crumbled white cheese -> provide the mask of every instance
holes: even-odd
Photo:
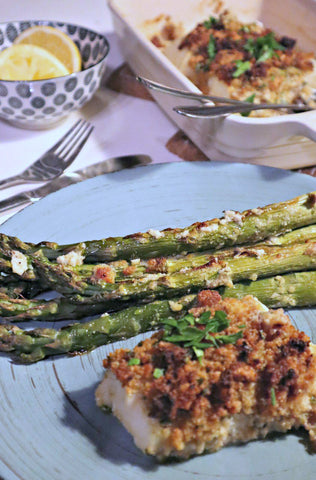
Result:
[[[264,211],[263,209],[259,208],[254,208],[250,211],[256,215],[261,215]]]
[[[180,273],[184,273],[188,271],[189,269],[189,267],[184,267],[180,269],[179,272]]]
[[[62,265],[69,266],[78,266],[82,265],[84,260],[84,256],[79,252],[75,250],[73,250],[66,254],[61,256],[57,257],[57,263]]]
[[[272,244],[270,245],[278,244],[280,243],[278,237],[276,236],[271,236],[267,238],[266,241],[267,244]]]
[[[180,303],[170,300],[169,303],[169,305],[172,311],[175,312],[181,311],[183,309],[183,305]]]
[[[260,258],[266,253],[265,250],[261,249],[258,249],[254,250],[256,254],[257,257]]]
[[[138,259],[132,259],[131,261],[131,265],[139,265],[140,263],[140,258],[136,258]]]
[[[219,269],[217,277],[214,279],[207,279],[206,277],[206,287],[209,288],[216,288],[223,285],[230,287],[233,287],[232,276],[232,271],[230,267],[226,265],[227,266],[223,266],[223,268]]]
[[[160,230],[149,229],[148,232],[150,235],[157,239],[162,238],[165,236],[164,232],[158,231]]]
[[[230,210],[226,210],[228,211],[224,211],[224,218],[221,219],[220,222],[223,225],[227,224],[229,222],[234,222],[238,224],[238,225],[242,225],[243,223],[243,215],[236,211]]]
[[[201,227],[201,229],[200,230],[204,232],[211,232],[209,233],[216,231],[218,229],[218,225],[217,223],[213,223],[207,226]]]
[[[188,231],[190,230],[185,230],[180,233],[176,235],[176,238],[180,239],[183,238],[187,238],[190,232]]]
[[[27,271],[28,267],[27,258],[22,252],[16,251],[14,251],[16,250],[12,251],[11,262],[12,271],[18,275],[22,275]]]

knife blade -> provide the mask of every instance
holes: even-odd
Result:
[[[132,168],[137,166],[150,164],[153,160],[147,155],[139,155],[129,155],[111,158],[101,162],[92,165],[74,172],[65,173],[52,181],[38,188],[21,193],[10,197],[0,202],[0,215],[15,210],[20,207],[25,207],[36,202],[49,194],[57,191],[70,185],[78,183],[84,180],[104,174],[116,172],[125,169]]]

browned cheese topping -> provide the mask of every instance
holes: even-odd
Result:
[[[187,48],[193,52],[191,61],[195,68],[214,73],[223,81],[231,83],[238,69],[236,61],[250,62],[250,68],[241,73],[246,79],[254,84],[261,85],[257,79],[268,77],[270,68],[285,69],[292,66],[304,71],[313,71],[312,61],[313,54],[303,52],[294,48],[296,41],[288,37],[274,36],[269,28],[259,27],[255,24],[247,27],[225,14],[212,24],[206,26],[207,22],[198,24],[196,28],[186,36],[178,48]],[[211,37],[214,37],[214,59],[210,63],[209,46]],[[278,87],[278,79],[274,79],[274,88]]]
[[[305,394],[309,391],[316,377],[316,359],[310,348],[310,340],[306,334],[296,329],[282,310],[264,311],[258,307],[258,302],[252,297],[248,296],[241,300],[224,298],[214,291],[206,290],[199,293],[197,304],[190,312],[195,317],[200,317],[203,312],[210,311],[212,316],[218,311],[225,312],[230,322],[228,328],[221,333],[229,335],[239,332],[243,328],[243,335],[234,343],[206,348],[202,357],[198,358],[191,349],[163,340],[163,330],[138,344],[133,350],[120,349],[111,354],[104,362],[105,367],[111,369],[128,393],[140,392],[145,402],[150,416],[157,419],[164,425],[171,425],[174,444],[204,437],[206,431],[218,427],[219,421],[225,417],[240,413],[265,417],[298,416]],[[315,405],[315,413],[304,420],[304,427],[310,431],[312,439],[315,435],[316,411]],[[137,358],[137,363],[130,361]]]
[[[209,82],[209,78],[215,78],[226,85],[228,89],[228,95],[237,99],[246,99],[251,102],[259,103],[259,101],[291,103],[299,103],[309,101],[306,97],[310,94],[305,79],[306,75],[313,73],[315,57],[313,53],[306,53],[296,47],[296,40],[287,36],[276,35],[271,29],[265,27],[258,23],[243,24],[226,10],[218,17],[211,17],[198,25],[189,33],[181,38],[178,48],[179,55],[185,51],[190,52],[187,62],[187,66],[184,72],[198,87],[205,94],[212,93],[213,86]],[[151,39],[154,44],[163,51],[167,44],[172,42],[175,35],[169,37],[164,33],[159,35],[154,35]],[[166,24],[169,30],[173,30],[170,19]]]

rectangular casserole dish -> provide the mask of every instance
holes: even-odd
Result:
[[[208,157],[214,160],[248,161],[285,168],[296,168],[315,164],[316,147],[314,143],[298,137],[305,137],[316,142],[316,111],[295,114],[289,114],[267,118],[249,118],[234,114],[224,118],[206,119],[194,119],[183,117],[172,111],[173,107],[180,104],[190,104],[190,101],[155,92],[151,92],[157,102],[168,115]],[[169,14],[173,20],[184,23],[185,31],[189,31],[199,22],[209,17],[214,11],[215,0],[187,0],[183,2],[179,0],[133,0],[107,0],[112,13],[116,32],[119,37],[124,56],[135,73],[170,86],[195,92],[199,92],[196,86],[177,69],[146,37],[143,32],[143,24],[161,14]],[[223,5],[236,14],[241,21],[248,22],[258,20],[275,31],[296,38],[300,48],[309,51],[316,51],[316,2],[312,0],[285,0],[281,3],[270,0],[223,0]]]

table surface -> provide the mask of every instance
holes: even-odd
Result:
[[[68,117],[60,124],[51,130],[31,131],[17,128],[12,126],[4,121],[0,120],[0,179],[17,174],[30,164],[56,142],[79,117],[91,122],[95,127],[92,135],[82,151],[68,171],[72,171],[117,155],[145,153],[150,155],[155,163],[159,162],[180,161],[179,157],[169,152],[165,146],[169,138],[176,133],[177,128],[161,111],[155,103],[127,95],[116,93],[102,86],[94,97],[79,112],[75,112]],[[54,2],[46,2],[42,0],[16,0],[2,5],[0,11],[0,21],[28,19],[49,19],[67,21],[85,26],[105,33],[108,37],[111,45],[105,81],[124,61],[119,50],[113,30],[111,18],[105,0],[90,0],[88,9],[86,0],[54,0]],[[0,200],[24,189],[20,187],[16,187],[0,192]],[[0,222],[4,221],[8,216],[1,216]]]

